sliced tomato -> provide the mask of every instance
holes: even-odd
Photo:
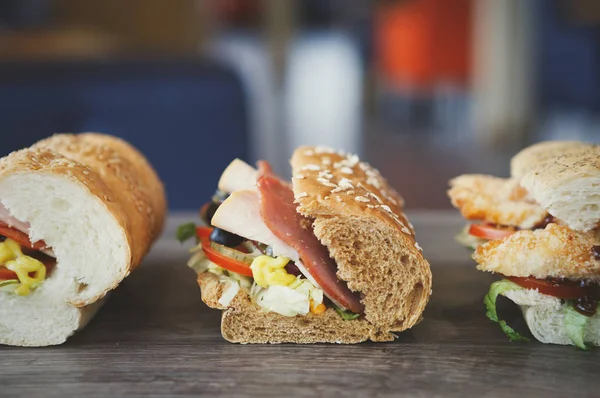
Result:
[[[471,224],[469,230],[469,234],[476,237],[490,240],[503,239],[511,235],[517,231],[510,229],[498,228],[494,226],[485,224]]]
[[[18,279],[17,275],[15,272],[2,267],[0,267],[0,281],[7,280]]]
[[[32,243],[29,238],[28,235],[14,228],[8,226],[7,224],[0,222],[0,235],[13,240],[20,244],[21,246],[34,249],[39,250],[47,248],[46,243],[42,240]]]
[[[209,239],[210,236],[212,232],[213,228],[208,227],[204,227],[198,226],[200,227],[196,227],[196,233],[199,240],[200,238],[201,242],[203,239]]]
[[[512,277],[505,277],[522,287],[529,289],[537,289],[540,293],[563,299],[576,299],[582,297],[600,298],[600,286],[596,284],[581,284],[580,282],[567,280],[563,281],[538,279],[531,277]]]
[[[248,264],[239,261],[226,256],[213,249],[210,245],[210,240],[209,238],[213,228],[203,227],[197,227],[197,235],[200,240],[202,248],[208,259],[226,270],[243,275],[253,277],[252,271]]]

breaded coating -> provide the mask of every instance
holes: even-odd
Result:
[[[478,174],[470,174],[457,177],[450,181],[451,190],[447,191],[453,205],[460,210],[463,217],[472,220],[481,220],[488,223],[510,226],[514,226],[524,229],[529,229],[539,223],[547,216],[548,212],[540,207],[518,183],[516,179],[508,179]]]
[[[477,269],[485,271],[499,273],[506,276],[527,277],[531,276],[540,279],[551,277],[564,277],[574,280],[591,280],[600,281],[600,260],[596,260],[592,251],[592,247],[600,244],[600,234],[596,232],[579,232],[571,230],[568,226],[551,223],[544,229],[519,231],[503,239],[490,241],[478,247],[473,255],[474,260],[478,263]]]

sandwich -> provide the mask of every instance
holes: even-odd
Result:
[[[82,329],[104,302],[104,297],[137,267],[164,225],[166,206],[164,189],[157,175],[143,155],[123,140],[107,135],[88,133],[78,135],[58,134],[2,158],[0,164],[0,344],[19,346],[44,346],[61,344],[76,331]]]
[[[484,301],[488,317],[499,325],[511,340],[522,341],[529,339],[516,331],[499,318],[496,308],[497,295],[502,295],[519,305],[531,334],[542,343],[573,345],[583,349],[600,344],[600,315],[597,309],[600,296],[600,234],[598,230],[600,218],[600,146],[574,141],[541,142],[523,150],[511,159],[511,177],[503,178],[486,175],[462,175],[450,181],[449,196],[453,204],[470,223],[457,239],[474,250],[473,258],[479,270],[500,274],[504,278],[493,283]]]
[[[375,169],[351,155],[321,147],[300,147],[295,151],[291,160],[293,178],[291,184],[275,175],[267,162],[259,161],[257,169],[236,158],[223,172],[212,200],[202,207],[201,214],[207,226],[184,225],[177,231],[180,241],[195,236],[198,241],[188,264],[196,273],[202,299],[208,306],[222,311],[221,332],[226,341],[240,343],[356,343],[364,341],[390,341],[400,332],[412,327],[420,321],[431,292],[431,271],[415,238],[414,231],[403,212],[403,201]]]

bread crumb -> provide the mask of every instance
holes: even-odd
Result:
[[[303,198],[308,196],[309,195],[305,192],[302,192],[296,195],[296,199],[298,199]]]
[[[423,250],[422,248],[416,240],[415,243],[416,244],[414,244],[417,249],[422,252]]]
[[[337,196],[335,196],[335,198],[338,202],[342,202],[343,200],[341,197]]]

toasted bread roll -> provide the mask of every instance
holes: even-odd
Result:
[[[547,216],[548,212],[540,207],[520,185],[516,179],[505,179],[486,175],[473,174],[456,177],[450,181],[451,188],[448,193],[452,203],[467,220],[479,220],[489,223],[508,226],[515,226],[525,229],[532,228]]]
[[[574,230],[587,231],[597,228],[600,221],[600,196],[597,191],[600,186],[600,147],[592,145],[571,149],[566,148],[561,152],[557,152],[557,157],[535,164],[522,176],[520,183],[542,207],[548,210],[550,214],[561,220]]]
[[[473,257],[478,264],[477,268],[484,271],[499,273],[506,276],[528,277],[532,276],[539,279],[544,279],[550,277],[566,277],[573,280],[591,280],[600,281],[600,262],[593,257],[592,246],[600,244],[600,238],[598,234],[593,232],[583,233],[574,231],[566,226],[550,223],[545,228],[532,231],[519,231],[504,239],[492,240],[477,247]]]
[[[366,319],[377,328],[378,332],[384,334],[394,331],[401,331],[412,327],[420,320],[431,293],[431,270],[415,239],[414,232],[402,210],[403,200],[371,166],[358,160],[357,156],[345,156],[320,148],[299,147],[295,152],[291,160],[293,175],[293,188],[300,213],[313,220],[314,234],[329,250],[338,267],[337,276],[347,282],[350,289],[361,293]]]
[[[31,148],[18,151],[0,160],[0,201],[12,216],[21,222],[30,224],[28,234],[32,242],[44,240],[56,256],[56,265],[39,287],[26,296],[17,296],[12,292],[0,291],[0,343],[35,346],[60,344],[77,329],[83,326],[100,305],[100,300],[137,266],[162,228],[166,209],[164,193],[160,180],[142,155],[130,145],[117,138],[98,134],[65,135],[61,134],[39,142]]]

